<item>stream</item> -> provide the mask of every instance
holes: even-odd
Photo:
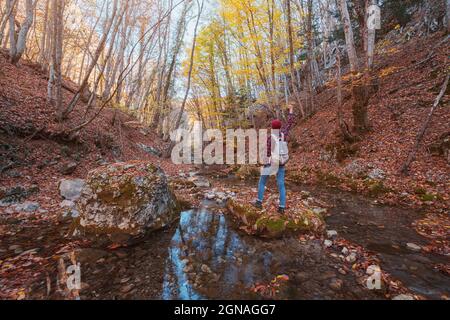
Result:
[[[83,288],[81,292],[81,299],[260,299],[264,297],[252,290],[258,285],[268,285],[278,276],[284,276],[275,298],[282,299],[385,299],[384,293],[379,290],[369,290],[363,286],[360,278],[351,272],[340,272],[343,262],[333,257],[320,239],[300,240],[296,238],[265,240],[244,234],[237,229],[229,217],[219,212],[216,204],[204,201],[201,207],[181,213],[179,222],[170,227],[152,234],[144,241],[135,246],[113,250],[90,248],[76,248],[77,261],[81,263]],[[431,253],[414,252],[407,249],[406,243],[410,242],[424,246],[428,241],[418,234],[411,225],[413,221],[421,217],[421,213],[397,207],[384,206],[358,195],[328,188],[288,185],[289,192],[308,191],[314,197],[332,206],[326,216],[327,230],[336,230],[341,238],[362,246],[379,257],[381,268],[403,283],[411,292],[433,300],[449,296],[450,277],[434,268],[435,264],[448,264],[448,257]],[[37,280],[32,290],[34,298],[46,298],[46,280]],[[40,239],[29,246],[42,246],[50,237],[49,231],[39,229],[34,236]],[[244,187],[246,183],[234,181],[232,185],[236,188]],[[51,238],[57,237],[53,226]],[[60,229],[61,234],[67,231]]]
[[[319,241],[315,240],[305,243],[292,239],[266,241],[236,233],[224,215],[210,213],[207,208],[182,213],[179,225],[172,239],[166,266],[162,297],[166,299],[253,298],[248,289],[257,282],[269,282],[274,276],[285,274],[290,278],[281,294],[282,298],[291,299],[334,299],[338,298],[353,299],[376,298],[381,296],[367,290],[360,291],[355,281],[336,272],[338,264],[327,255]],[[435,264],[448,264],[448,257],[439,254],[412,251],[407,248],[406,243],[413,243],[422,246],[427,244],[427,240],[416,232],[411,224],[423,215],[419,212],[397,207],[381,205],[357,195],[328,188],[290,185],[292,191],[306,190],[316,197],[332,206],[326,218],[327,230],[337,230],[340,237],[362,246],[379,257],[381,261],[381,268],[400,281],[412,292],[430,299],[440,299],[445,296],[449,296],[450,277],[434,268]],[[343,287],[337,291],[331,283],[343,282]],[[202,264],[207,272],[201,272]]]
[[[436,264],[449,264],[449,258],[435,253],[413,252],[407,248],[406,243],[412,243],[422,246],[427,244],[428,240],[417,233],[412,225],[413,222],[421,217],[422,213],[396,207],[378,205],[368,202],[365,198],[355,195],[319,188],[309,190],[334,207],[330,211],[330,216],[326,218],[327,228],[337,230],[340,236],[362,246],[368,250],[377,254],[380,258],[382,263],[381,267],[395,278],[399,280],[413,292],[431,299],[440,299],[444,295],[449,296],[450,284],[450,276],[433,269]]]
[[[326,255],[319,240],[303,244],[295,239],[289,239],[266,241],[239,234],[231,228],[225,215],[211,213],[205,208],[182,213],[179,225],[172,239],[165,266],[162,299],[250,299],[259,297],[250,289],[257,283],[269,284],[277,275],[286,275],[290,278],[281,287],[276,297],[286,299],[354,299],[377,298],[376,294],[361,289],[351,276],[344,276],[337,273],[334,261]],[[342,287],[334,290],[330,287],[330,283],[341,283]]]

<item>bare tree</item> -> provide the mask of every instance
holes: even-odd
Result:
[[[52,104],[54,104],[56,108],[56,116],[58,121],[62,121],[63,117],[62,92],[62,77],[61,66],[63,51],[63,27],[64,21],[63,17],[64,11],[64,0],[53,0],[51,9],[52,13],[52,50],[50,72],[48,88],[48,97]]]
[[[7,24],[10,20],[11,15],[13,15],[14,9],[16,6],[18,0],[14,0],[14,1],[7,0],[5,4],[5,9],[0,20],[0,45],[4,44],[3,43],[4,37],[4,33]]]
[[[346,42],[347,52],[350,64],[350,69],[352,73],[352,84],[353,104],[352,108],[353,116],[353,122],[354,128],[357,133],[363,133],[367,131],[369,127],[368,120],[368,113],[367,108],[369,100],[369,96],[367,83],[369,80],[367,66],[364,71],[364,76],[362,79],[360,74],[361,70],[358,58],[356,51],[353,30],[347,5],[347,0],[339,0],[342,21],[344,26],[344,30]],[[367,29],[367,24],[363,28]]]
[[[337,115],[338,123],[341,133],[343,136],[344,140],[351,142],[355,140],[349,129],[347,124],[344,119],[343,112],[342,85],[341,62],[341,55],[338,48],[336,46],[336,70],[337,68],[336,77],[337,99],[338,100],[337,105],[338,105],[337,110]]]
[[[339,0],[340,10],[343,24],[347,50],[350,66],[352,73],[357,73],[359,70],[359,66],[358,59],[355,46],[353,29],[351,23],[350,17],[347,4],[347,0]]]
[[[295,69],[295,58],[294,53],[293,34],[291,16],[291,5],[290,0],[286,0],[286,8],[288,36],[289,48],[289,60],[290,72],[292,87],[295,99],[300,107],[302,117],[306,117],[306,113],[301,102],[298,90],[299,90],[299,86],[296,80]]]
[[[450,33],[450,0],[446,0],[446,17],[447,29],[447,33]]]
[[[25,2],[26,14],[25,21],[21,24],[17,33],[17,41],[16,41],[15,18],[15,14],[10,14],[10,57],[11,63],[15,64],[19,61],[23,54],[26,48],[26,45],[28,32],[31,27],[33,23],[34,15],[34,10],[37,0],[33,4],[33,0],[26,0]],[[7,0],[8,8],[10,10],[13,6],[13,0]]]
[[[45,3],[44,15],[43,20],[43,25],[41,38],[40,45],[40,51],[38,61],[44,69],[46,53],[47,48],[46,47],[47,34],[48,26],[48,18],[49,14],[50,0],[46,0]]]

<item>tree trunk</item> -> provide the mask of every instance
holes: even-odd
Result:
[[[15,6],[16,6],[17,0],[7,0],[6,3],[5,9],[5,13],[1,20],[0,21],[0,46],[3,44],[4,34],[5,29],[7,24],[10,20],[11,15],[13,15]]]
[[[40,49],[39,58],[38,60],[42,67],[42,71],[47,69],[43,66],[46,65],[45,60],[46,54],[46,40],[47,36],[50,36],[47,34],[48,26],[48,18],[49,14],[50,0],[46,0],[45,5],[43,21],[42,34],[40,44]]]
[[[54,70],[55,90],[55,104],[57,116],[57,121],[62,121],[63,117],[62,92],[62,79],[61,66],[63,51],[62,53],[63,41],[63,22],[64,4],[64,0],[53,0],[53,33],[54,37],[53,41],[54,45],[52,57],[52,66]]]
[[[448,35],[450,32],[450,0],[446,0],[446,17],[447,31]]]
[[[307,72],[308,88],[309,104],[307,114],[311,114],[314,113],[314,97],[313,78],[314,80],[313,73],[313,67],[314,53],[313,49],[314,45],[313,39],[312,18],[312,12],[313,8],[312,4],[312,0],[308,0],[308,9],[307,28],[308,50]]]
[[[351,142],[355,140],[350,131],[347,124],[344,120],[342,106],[343,108],[342,93],[342,86],[341,63],[341,58],[339,50],[337,48],[336,61],[336,67],[337,71],[336,75],[337,89],[337,96],[338,104],[337,115],[338,123],[341,133],[345,141]]]
[[[28,32],[33,23],[34,13],[34,6],[36,5],[37,1],[33,4],[33,0],[26,0],[25,5],[26,3],[26,16],[25,20],[21,26],[18,35],[17,42],[10,42],[11,46],[10,55],[11,63],[15,64],[19,61],[23,54],[26,48],[26,44]],[[11,15],[13,21],[15,16]],[[11,29],[11,24],[10,26]],[[11,23],[11,19],[10,22]]]
[[[367,131],[369,126],[368,123],[368,114],[367,108],[369,100],[369,95],[367,83],[369,81],[367,72],[368,68],[366,66],[363,78],[359,73],[360,68],[358,59],[355,48],[353,30],[351,23],[346,0],[339,0],[341,15],[344,28],[348,58],[349,56],[350,67],[352,74],[352,84],[353,104],[352,108],[354,129],[357,133],[363,133]],[[364,27],[367,31],[367,20]],[[365,41],[366,44],[367,39]]]
[[[15,2],[12,0],[7,0],[6,5],[7,11],[11,12],[9,15],[9,44],[10,48],[9,53],[10,51],[10,57],[11,61],[16,56],[17,50],[16,37],[15,14],[14,9],[15,11]]]
[[[351,23],[346,0],[339,0],[340,9],[343,23],[347,50],[350,66],[352,73],[357,73],[359,70],[359,65],[355,47],[353,29]]]
[[[296,80],[295,71],[295,66],[293,38],[292,30],[291,13],[291,5],[290,0],[286,0],[287,20],[288,37],[289,43],[289,53],[290,69],[290,73],[293,93],[297,103],[299,105],[302,117],[307,116],[305,111],[298,92],[299,86]]]

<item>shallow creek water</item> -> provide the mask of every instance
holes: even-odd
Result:
[[[205,203],[198,209],[182,212],[178,223],[166,229],[154,233],[142,242],[132,247],[109,250],[90,248],[77,249],[77,261],[81,262],[83,287],[81,299],[239,299],[262,298],[251,290],[257,284],[267,284],[278,275],[287,275],[290,279],[284,283],[276,298],[285,299],[384,299],[383,292],[365,289],[352,271],[342,275],[338,270],[342,267],[342,262],[333,258],[320,240],[299,241],[296,237],[268,241],[246,235],[238,230],[228,216],[217,212],[216,207],[210,203]],[[428,241],[418,234],[410,224],[422,216],[420,212],[376,204],[372,200],[353,194],[325,188],[289,185],[289,193],[307,190],[315,197],[331,205],[326,220],[328,229],[337,230],[339,236],[363,247],[379,256],[382,269],[400,281],[414,293],[433,299],[449,296],[450,277],[434,268],[439,263],[448,264],[448,257],[422,252],[411,252],[406,247],[408,241],[422,246]],[[47,248],[49,242],[54,243],[57,237],[54,225],[33,232],[36,239],[43,239],[28,244],[22,249],[27,250],[33,247]],[[36,279],[31,298],[46,298],[46,279]],[[233,181],[232,187],[248,191],[248,184]],[[24,240],[32,237],[23,231],[18,233]],[[59,238],[67,232],[61,228]],[[48,270],[49,275],[53,274],[55,270]],[[43,254],[49,249],[42,249]]]
[[[257,283],[267,284],[278,275],[288,275],[289,281],[283,283],[278,297],[288,299],[352,299],[377,298],[376,294],[363,289],[349,275],[345,276],[337,273],[334,261],[328,257],[319,241],[302,243],[296,239],[290,239],[266,241],[237,233],[231,226],[225,215],[209,212],[206,208],[181,213],[180,223],[173,236],[166,261],[162,295],[162,299],[235,299],[258,298],[250,289]],[[330,282],[342,281],[342,289],[331,290]]]
[[[249,236],[237,230],[228,216],[217,212],[216,206],[204,202],[203,207],[181,213],[179,223],[168,229],[155,233],[143,243],[136,246],[115,251],[112,257],[106,257],[108,267],[90,262],[92,258],[85,259],[85,282],[92,284],[85,294],[85,298],[194,299],[240,299],[261,298],[251,290],[254,285],[260,283],[267,284],[278,275],[287,275],[290,279],[284,283],[277,298],[284,299],[384,299],[383,292],[365,289],[352,271],[344,275],[337,271],[342,266],[342,262],[333,258],[320,240],[309,240],[303,243],[294,237],[269,241]],[[381,261],[381,268],[399,280],[414,293],[433,299],[449,295],[450,277],[434,269],[434,265],[448,262],[448,257],[421,252],[412,252],[406,249],[406,243],[411,242],[423,246],[426,242],[410,224],[422,214],[401,208],[375,204],[372,200],[353,194],[330,189],[291,185],[287,188],[292,192],[307,190],[314,196],[332,206],[326,218],[327,228],[337,230],[340,237],[355,243],[378,255]],[[239,189],[239,183],[233,183]]]
[[[368,250],[377,254],[380,258],[382,263],[381,267],[395,278],[399,280],[414,293],[433,299],[440,299],[444,295],[449,296],[450,288],[450,277],[434,268],[435,264],[449,264],[449,257],[432,253],[414,252],[407,248],[407,243],[412,243],[422,246],[427,244],[427,239],[418,234],[412,225],[415,220],[420,219],[423,213],[401,208],[375,204],[360,196],[328,189],[316,188],[309,191],[334,206],[330,211],[330,215],[326,219],[328,229],[336,229],[341,237],[361,245]]]

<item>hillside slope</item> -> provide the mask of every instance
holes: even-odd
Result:
[[[433,204],[433,208],[448,208],[449,202],[450,178],[449,140],[450,130],[449,92],[448,88],[433,116],[421,146],[407,176],[400,175],[399,171],[413,146],[418,132],[430,110],[443,84],[448,68],[448,37],[441,33],[437,33],[429,37],[419,37],[406,41],[398,30],[394,30],[382,41],[378,42],[374,73],[378,76],[378,92],[371,97],[369,105],[369,117],[372,128],[360,141],[351,145],[342,142],[336,119],[337,101],[335,83],[328,83],[324,91],[319,94],[316,101],[318,112],[308,120],[298,124],[293,134],[295,141],[294,147],[299,146],[294,155],[295,171],[291,178],[319,182],[359,192],[363,191],[373,195],[381,195],[392,202],[401,201],[406,204]],[[345,81],[343,90],[345,118],[346,122],[351,126],[351,94],[349,81]],[[380,178],[378,182],[366,178],[372,172],[379,173]]]
[[[166,171],[175,170],[169,161],[163,159],[152,153],[162,151],[167,145],[156,134],[143,126],[132,116],[121,111],[106,107],[93,122],[73,136],[68,135],[67,131],[91,117],[97,110],[86,110],[86,105],[79,103],[66,122],[61,123],[55,122],[55,109],[46,100],[47,80],[46,75],[34,64],[23,62],[17,67],[8,62],[5,54],[0,54],[0,182],[3,187],[37,184],[48,194],[53,194],[56,190],[55,185],[60,178],[66,175],[74,177],[84,177],[87,171],[103,163],[139,159],[152,161],[163,167]],[[67,104],[73,96],[72,92],[64,89],[64,103]],[[76,88],[75,84],[67,80],[65,86]]]

